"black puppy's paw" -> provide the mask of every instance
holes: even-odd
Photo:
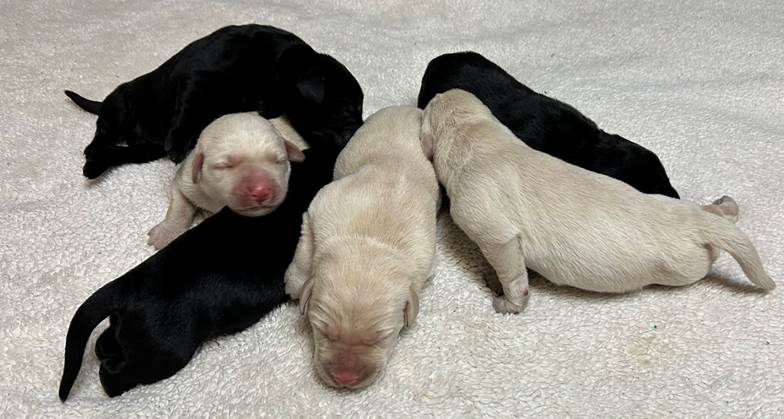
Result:
[[[126,367],[127,363],[121,358],[114,357],[102,360],[99,372],[99,376],[100,382],[106,394],[110,397],[116,397],[138,385],[139,383],[133,379]]]
[[[98,359],[102,360],[113,357],[117,357],[121,355],[121,349],[116,339],[114,331],[111,327],[103,331],[98,338],[95,345],[95,353]]]
[[[83,175],[87,178],[92,180],[97,178],[110,168],[111,166],[96,160],[87,160],[83,167]]]

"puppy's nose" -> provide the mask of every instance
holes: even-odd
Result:
[[[348,370],[338,370],[332,374],[335,383],[341,386],[349,386],[354,384],[359,381],[359,376],[353,372]]]
[[[262,202],[268,199],[271,194],[271,189],[269,186],[262,184],[249,185],[246,191],[247,196],[256,202]]]

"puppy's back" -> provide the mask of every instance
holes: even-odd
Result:
[[[355,134],[341,153],[336,163],[335,180],[354,172],[364,166],[390,167],[399,172],[400,165],[414,165],[420,167],[428,162],[422,150],[419,135],[421,124],[422,111],[412,106],[392,106],[380,110],[370,116]]]
[[[370,117],[355,135],[338,158],[335,171],[335,180],[320,191],[309,210],[316,234],[322,241],[337,235],[354,235],[378,238],[402,249],[424,249],[434,243],[435,229],[435,215],[438,203],[438,185],[433,167],[424,155],[419,138],[421,122],[421,111],[413,107],[398,106],[383,109]]]

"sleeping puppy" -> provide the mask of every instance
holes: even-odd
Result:
[[[615,179],[585,170],[528,147],[494,117],[489,109],[471,93],[454,89],[435,96],[425,110],[422,132],[424,148],[432,151],[435,170],[450,199],[452,219],[477,245],[497,273],[504,295],[495,299],[494,308],[499,312],[519,312],[526,304],[530,292],[526,267],[534,270],[552,282],[598,292],[627,292],[652,284],[683,286],[701,279],[708,273],[720,250],[730,252],[754,284],[769,291],[776,285],[765,272],[757,252],[747,236],[734,225],[738,210],[733,200],[726,198],[706,207],[659,195],[646,195]]]
[[[569,105],[533,91],[518,81],[499,66],[474,51],[440,55],[429,63],[423,77],[417,105],[423,109],[435,94],[454,88],[463,89],[477,96],[492,112],[494,116],[530,147],[585,169],[613,177],[626,183],[644,193],[665,195],[678,198],[678,193],[671,185],[665,170],[658,157],[651,151],[620,136],[604,132],[591,120]]]
[[[178,168],[173,184],[171,202],[165,220],[150,230],[148,243],[159,250],[192,226],[197,208],[213,214],[226,206],[242,216],[255,217],[265,215],[277,208],[286,196],[290,171],[289,161],[299,162],[305,158],[300,149],[304,147],[304,141],[290,126],[284,117],[268,121],[254,112],[225,115],[215,120],[202,131],[196,147]]]
[[[101,102],[92,101],[69,91],[65,92],[77,105],[98,116],[96,135],[84,151],[86,159],[83,172],[87,178],[95,178],[111,167],[128,163],[141,163],[167,156],[178,164],[195,144],[199,134],[208,123],[225,114],[258,110],[268,120],[285,114],[297,132],[310,140],[342,147],[361,123],[363,94],[359,83],[344,66],[332,57],[318,53],[294,34],[274,27],[251,24],[239,26],[227,26],[188,45],[152,72],[120,85]]]
[[[106,317],[110,317],[110,327],[101,334],[96,343],[95,352],[100,361],[100,377],[102,386],[109,396],[116,396],[140,384],[150,384],[173,375],[187,364],[201,343],[217,336],[235,333],[248,327],[286,300],[283,278],[298,242],[302,214],[317,191],[331,180],[337,152],[310,149],[305,151],[306,161],[293,164],[288,194],[277,210],[264,217],[251,218],[238,215],[226,208],[185,233],[163,249],[124,275],[99,289],[78,308],[69,327],[65,349],[65,364],[59,391],[61,401],[66,399],[79,372],[85,346],[93,329]]]
[[[439,202],[439,189],[432,166],[423,153],[419,138],[421,111],[410,105],[382,109],[369,118],[338,157],[334,181],[319,192],[303,217],[302,233],[293,261],[286,273],[286,292],[294,299],[299,299],[301,311],[311,323],[313,333],[315,370],[325,383],[333,387],[356,389],[367,387],[381,375],[402,328],[412,325],[418,313],[420,289],[433,272],[435,244],[436,213]]]

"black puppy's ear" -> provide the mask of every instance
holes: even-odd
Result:
[[[319,105],[324,102],[325,92],[325,76],[321,75],[314,75],[297,82],[296,85],[297,89],[303,98],[312,103]]]
[[[319,104],[323,103],[325,95],[325,76],[323,70],[323,57],[308,46],[303,45],[299,45],[287,49],[280,55],[277,61],[277,70],[279,80],[284,84],[289,86],[293,85],[299,95],[307,101],[313,104]]]

